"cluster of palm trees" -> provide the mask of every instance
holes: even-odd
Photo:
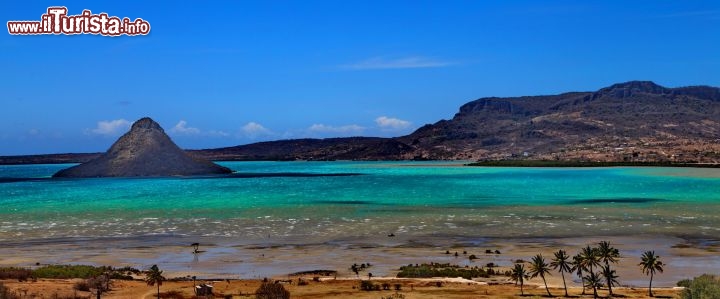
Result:
[[[597,247],[586,246],[577,254],[571,258],[566,251],[561,249],[553,253],[553,257],[549,264],[542,255],[538,254],[532,258],[527,270],[524,263],[516,263],[511,272],[511,278],[520,285],[521,295],[524,296],[523,286],[526,279],[539,277],[543,280],[548,296],[552,296],[546,281],[546,275],[551,275],[551,270],[557,270],[561,274],[565,293],[565,297],[569,297],[564,273],[576,273],[583,283],[583,296],[587,289],[592,289],[594,298],[598,298],[598,289],[607,285],[609,296],[613,296],[612,287],[619,285],[617,272],[611,268],[611,264],[617,264],[620,257],[619,250],[613,247],[606,241],[600,241]],[[648,295],[653,298],[652,287],[652,280],[656,272],[662,273],[664,265],[654,251],[645,251],[642,256],[639,265],[644,273],[650,276]],[[160,287],[165,278],[157,265],[153,265],[146,273],[145,282],[150,286],[157,286],[157,295],[160,299]]]
[[[607,286],[609,296],[613,296],[612,286],[619,286],[617,271],[611,268],[611,264],[617,264],[620,257],[619,250],[611,246],[609,242],[603,241],[596,247],[587,246],[571,258],[566,251],[561,249],[555,252],[551,262],[547,263],[544,257],[540,254],[533,257],[527,270],[523,263],[516,263],[511,272],[511,278],[520,285],[521,295],[524,295],[523,285],[526,279],[541,277],[544,283],[548,296],[552,296],[547,285],[545,277],[551,274],[552,269],[556,270],[561,273],[566,298],[568,294],[564,273],[576,273],[583,283],[583,296],[587,289],[592,289],[594,298],[598,297],[597,289]],[[642,256],[640,265],[644,274],[650,276],[649,294],[652,298],[652,280],[655,272],[662,272],[664,265],[653,251],[645,251]]]

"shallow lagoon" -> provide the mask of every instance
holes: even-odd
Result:
[[[666,168],[504,168],[467,167],[449,162],[222,162],[239,173],[227,178],[73,179],[49,179],[54,172],[70,165],[42,165],[0,166],[0,205],[0,239],[8,248],[6,264],[62,263],[105,262],[135,265],[163,261],[169,270],[261,276],[304,270],[313,265],[319,267],[331,256],[337,258],[358,255],[347,250],[359,249],[381,261],[416,262],[437,248],[484,247],[491,243],[522,255],[523,250],[512,245],[526,243],[583,245],[583,241],[599,239],[621,240],[627,253],[640,252],[642,245],[660,248],[662,254],[678,257],[687,255],[674,252],[673,246],[683,244],[708,252],[716,249],[720,231],[720,169]],[[701,259],[675,259],[676,267],[691,267],[688,273],[703,272],[702,264],[714,268],[720,261],[701,252],[689,254]],[[207,253],[199,260],[186,256],[184,247],[196,241],[206,244]],[[263,260],[264,252],[274,252],[288,259]],[[398,266],[388,262],[387,270],[377,269],[380,274]],[[308,257],[297,260],[299,252]],[[687,273],[677,273],[672,280]]]
[[[230,178],[82,179],[69,180],[45,179],[1,183],[0,241],[76,237],[132,237],[153,235],[206,236],[225,236],[254,239],[270,236],[330,239],[392,233],[421,236],[442,234],[472,237],[522,237],[658,234],[695,238],[720,239],[720,169],[658,168],[502,168],[467,167],[440,162],[224,162],[228,166],[242,175]],[[0,166],[0,177],[27,178],[45,178],[67,165]]]

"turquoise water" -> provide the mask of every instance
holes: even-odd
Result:
[[[79,179],[49,179],[54,172],[71,165],[42,165],[0,166],[0,196],[0,241],[23,241],[81,237],[204,236],[232,237],[249,242],[269,236],[307,242],[325,242],[392,233],[412,237],[460,237],[469,238],[500,237],[557,237],[654,234],[717,240],[720,236],[720,169],[660,168],[514,168],[466,167],[440,162],[222,162],[242,175],[229,178]]]

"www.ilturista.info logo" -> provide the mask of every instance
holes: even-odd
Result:
[[[150,23],[140,18],[138,18],[131,22],[127,17],[121,19],[115,16],[110,17],[106,13],[94,14],[89,10],[84,10],[80,15],[67,15],[68,11],[66,7],[61,6],[59,7],[49,7],[46,14],[41,14],[41,21],[7,21],[8,32],[13,35],[67,34],[65,35],[82,34],[91,34],[107,36],[117,36],[126,35],[130,36],[141,35],[146,35],[151,31]]]

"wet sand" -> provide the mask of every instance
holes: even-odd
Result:
[[[394,277],[401,265],[435,262],[482,267],[488,263],[499,265],[501,271],[509,269],[517,259],[527,260],[539,253],[551,260],[553,251],[564,248],[571,256],[587,245],[593,246],[604,239],[620,250],[621,258],[616,268],[622,285],[640,287],[647,285],[647,279],[638,266],[643,250],[655,250],[666,265],[664,273],[656,275],[653,284],[659,287],[674,287],[677,281],[707,273],[714,273],[720,266],[720,258],[717,254],[717,244],[698,241],[690,241],[674,237],[601,237],[581,238],[505,239],[495,238],[479,240],[473,242],[453,240],[442,242],[442,238],[425,240],[382,236],[372,240],[344,240],[310,244],[304,244],[298,240],[269,240],[265,242],[244,243],[236,240],[220,238],[167,237],[152,239],[55,240],[35,243],[31,242],[10,243],[6,245],[0,265],[9,266],[34,267],[36,263],[45,264],[76,264],[109,265],[117,267],[129,266],[144,270],[157,263],[168,278],[194,276],[203,279],[260,279],[264,277],[286,277],[291,273],[321,269],[337,271],[340,278],[355,278],[349,267],[353,264],[369,263],[373,266],[360,274],[372,273],[376,277]],[[558,272],[548,278],[549,285],[558,286],[563,285]],[[569,286],[580,286],[580,281],[575,276],[567,276]],[[194,255],[190,246],[194,242],[199,242],[201,253]],[[502,254],[485,254],[489,250],[499,250]],[[467,258],[474,253],[479,259],[471,261]]]

